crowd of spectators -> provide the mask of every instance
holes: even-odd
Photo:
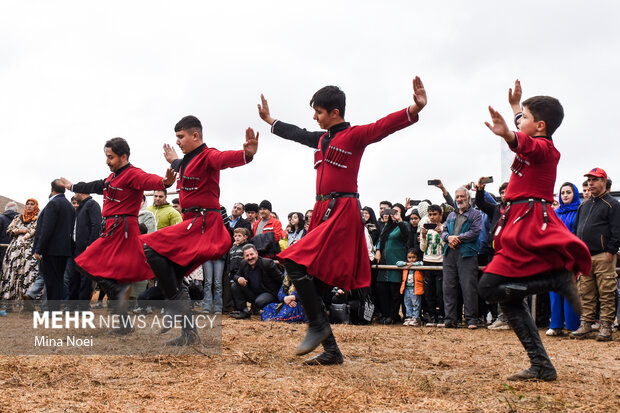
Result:
[[[507,183],[501,184],[497,198],[485,190],[486,177],[453,190],[454,198],[439,180],[428,181],[442,192],[443,202],[405,200],[405,203],[381,201],[377,215],[372,207],[364,206],[360,213],[365,226],[372,280],[369,287],[351,291],[324,286],[322,295],[333,322],[454,328],[462,327],[474,330],[483,327],[494,329],[510,329],[496,305],[490,305],[479,298],[477,288],[481,270],[492,258],[494,233],[507,204],[505,197]],[[267,199],[259,203],[234,203],[229,214],[222,205],[222,216],[230,234],[231,249],[225,256],[206,262],[184,280],[199,312],[229,315],[237,319],[247,319],[257,314],[263,320],[293,322],[305,322],[304,312],[293,285],[276,259],[276,254],[305,236],[313,211],[290,212],[284,225]],[[552,208],[569,229],[582,239],[590,249],[594,262],[592,274],[580,276],[578,282],[584,310],[581,318],[555,293],[530,299],[531,308],[535,308],[537,325],[548,329],[547,335],[557,337],[568,333],[573,338],[592,337],[594,330],[599,330],[597,340],[611,339],[612,328],[618,328],[620,289],[615,270],[616,258],[620,244],[620,210],[618,202],[608,194],[612,182],[601,168],[596,168],[585,175],[589,178],[583,184],[583,205],[576,185],[565,181],[560,187]],[[0,298],[4,300],[22,300],[25,305],[48,291],[36,251],[41,222],[37,200],[28,198],[24,213],[17,213],[17,203],[9,202],[0,218],[0,242],[9,246],[1,248]],[[68,234],[73,246],[73,253],[66,262],[62,298],[90,303],[95,284],[73,269],[73,259],[100,235],[101,208],[89,195],[76,193],[71,202],[75,210],[75,219]],[[168,201],[166,190],[153,192],[153,205],[148,206],[145,198],[138,218],[141,232],[148,233],[182,221],[178,199]],[[132,284],[128,297],[136,302],[134,312],[150,312],[149,300],[164,298],[155,281]],[[95,308],[103,306],[103,293],[100,292]],[[52,194],[64,196],[64,191]]]

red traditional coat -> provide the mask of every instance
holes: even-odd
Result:
[[[370,265],[358,198],[337,198],[328,219],[322,220],[331,200],[320,200],[315,203],[308,232],[304,237],[278,255],[281,262],[288,259],[307,267],[308,273],[318,278],[327,284],[349,290],[370,286]],[[372,124],[352,127],[347,123],[336,125],[327,132],[308,132],[292,125],[277,121],[272,125],[272,132],[286,139],[292,140],[315,148],[314,167],[317,171],[316,188],[317,195],[327,195],[333,192],[357,193],[357,177],[362,156],[367,145],[377,142],[389,135],[417,121],[417,116],[410,120],[407,108],[387,116]]]
[[[204,144],[185,156],[182,161],[173,161],[173,168],[179,168],[179,176],[177,182],[177,187],[181,208],[184,210],[196,207],[213,210],[202,213],[184,212],[182,222],[151,233],[142,235],[141,240],[157,252],[184,267],[189,267],[188,273],[206,261],[220,258],[224,256],[231,246],[231,240],[230,235],[224,224],[220,210],[220,189],[219,184],[220,170],[243,165],[252,160],[246,160],[244,151],[219,151]]]
[[[143,199],[143,190],[164,190],[163,178],[157,175],[147,173],[129,164],[104,180],[75,184],[72,189],[74,192],[103,194],[104,198],[102,213],[104,226],[103,234],[75,259],[76,265],[91,276],[114,279],[121,283],[136,282],[155,277],[146,261],[143,249],[143,244],[138,237],[140,233],[137,220],[137,216]]]
[[[567,229],[551,208],[558,164],[560,156],[551,139],[540,137],[534,138],[517,131],[517,146],[510,149],[517,153],[511,167],[512,173],[506,192],[506,202],[534,198],[547,200],[548,223],[544,226],[543,207],[542,203],[534,203],[531,211],[516,223],[514,221],[525,214],[529,207],[529,203],[513,204],[506,215],[504,223],[494,238],[495,255],[491,262],[483,271],[508,277],[525,277],[552,272],[564,269],[578,273],[589,274],[591,263],[591,257],[585,244]]]

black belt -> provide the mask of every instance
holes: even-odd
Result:
[[[322,222],[328,219],[335,204],[337,198],[357,198],[358,206],[360,210],[360,216],[362,216],[362,222],[363,218],[361,210],[361,204],[359,200],[359,193],[347,192],[333,192],[327,195],[318,194],[315,199],[318,201],[322,201],[331,200],[326,211],[322,218]]]
[[[501,230],[503,225],[505,222],[506,216],[512,205],[523,204],[529,204],[527,211],[522,215],[518,217],[514,220],[513,224],[515,224],[527,216],[531,211],[535,203],[539,203],[542,204],[543,212],[543,224],[541,228],[542,231],[545,231],[548,223],[547,201],[543,199],[533,198],[527,199],[520,199],[513,201],[507,202],[506,207],[503,212],[494,235],[497,236]]]
[[[192,227],[198,216],[203,216],[202,233],[204,233],[205,227],[205,223],[204,216],[205,212],[218,212],[222,213],[220,209],[213,208],[191,207],[190,208],[186,208],[182,209],[183,214],[184,213],[189,212],[194,212],[195,214],[194,218],[188,226],[187,229],[188,231]]]
[[[133,217],[137,218],[137,215],[125,214],[115,214],[117,215],[106,216],[102,217],[103,219],[101,223],[100,237],[107,237],[113,235],[115,229],[119,226],[120,222],[119,219],[124,221],[125,239],[129,238],[128,237],[128,228],[127,217]],[[114,218],[114,222],[110,230],[106,234],[105,230],[106,220]]]

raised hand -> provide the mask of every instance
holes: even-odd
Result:
[[[172,168],[167,168],[165,177],[163,180],[164,186],[167,188],[171,186],[175,183],[177,174]]]
[[[415,104],[409,107],[409,111],[410,115],[414,115],[420,112],[427,103],[427,98],[425,89],[423,84],[420,78],[417,75],[413,80],[413,99]]]
[[[245,153],[246,157],[252,158],[257,151],[258,145],[258,141],[259,133],[254,131],[252,128],[248,127],[246,130],[246,142],[244,142],[243,146]]]
[[[269,108],[268,103],[263,94],[261,94],[261,104],[257,104],[259,115],[263,120],[271,125],[275,120],[275,119],[271,117]]]
[[[499,136],[504,138],[510,145],[515,139],[514,134],[510,131],[504,119],[501,114],[489,106],[489,110],[493,124],[493,125],[485,121],[485,125],[495,134]]]
[[[518,79],[516,79],[514,89],[514,93],[512,88],[509,88],[508,96],[508,100],[511,106],[515,105],[520,106],[520,103],[522,95],[522,90],[520,82]]]
[[[171,163],[175,160],[178,159],[178,156],[175,149],[170,145],[168,144],[164,144],[163,146],[164,152],[164,156],[167,162]]]
[[[69,180],[63,177],[61,177],[60,180],[63,187],[67,189],[71,190],[72,184]]]

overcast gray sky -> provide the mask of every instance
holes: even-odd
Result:
[[[566,180],[579,184],[585,172],[597,165],[620,183],[619,144],[616,134],[620,25],[620,3],[613,1],[582,2],[572,1],[314,1],[310,2],[266,1],[207,2],[203,1],[104,1],[4,1],[0,2],[0,133],[3,161],[0,194],[22,201],[33,196],[45,205],[51,180],[62,175],[73,181],[101,179],[109,174],[102,149],[105,140],[119,135],[127,139],[132,151],[130,162],[148,172],[164,174],[163,143],[175,144],[173,126],[183,115],[194,114],[203,122],[206,144],[221,150],[241,149],[245,128],[250,125],[260,132],[259,151],[251,164],[221,172],[221,202],[229,209],[235,201],[258,202],[267,197],[281,216],[293,210],[305,211],[313,206],[315,176],[312,149],[274,137],[255,110],[261,92],[268,98],[274,117],[317,131],[308,102],[314,91],[327,84],[339,85],[347,94],[346,120],[354,124],[370,123],[411,103],[411,78],[420,75],[430,100],[420,117],[420,122],[367,148],[358,179],[362,203],[376,208],[381,199],[403,202],[405,197],[441,199],[438,189],[426,187],[426,179],[441,178],[451,191],[468,180],[492,174],[496,179],[490,190],[496,191],[501,177],[500,142],[484,125],[490,103],[510,120],[507,90],[518,76],[522,83],[525,97],[544,93],[559,98],[565,109],[565,120],[554,136],[561,156],[556,187]]]

